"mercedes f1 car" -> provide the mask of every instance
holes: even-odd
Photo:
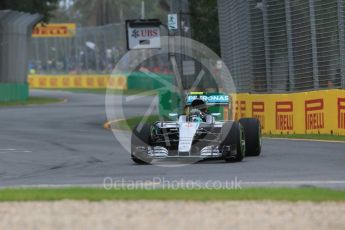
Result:
[[[155,159],[187,159],[191,160],[222,159],[228,162],[238,162],[243,160],[245,156],[259,156],[261,152],[261,128],[259,120],[252,118],[243,118],[238,121],[232,121],[216,120],[222,114],[218,113],[209,113],[209,106],[223,106],[225,111],[228,111],[229,105],[229,96],[222,94],[193,93],[187,96],[185,114],[180,115],[176,114],[168,114],[174,121],[158,121],[151,124],[138,124],[134,129],[132,133],[131,144],[131,157],[133,161],[139,164],[145,164],[150,163]]]

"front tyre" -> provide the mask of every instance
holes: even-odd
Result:
[[[261,133],[261,127],[260,122],[258,119],[254,118],[243,118],[239,120],[239,121],[243,127],[245,132],[246,150],[246,156],[259,156],[261,153],[262,146]]]
[[[131,158],[135,163],[140,164],[150,164],[152,160],[152,159],[148,157],[147,152],[143,151],[140,151],[140,149],[147,149],[151,144],[151,126],[148,124],[138,124],[133,130],[131,140]]]
[[[242,161],[245,156],[245,140],[244,131],[242,126],[239,122],[235,121],[231,122],[225,122],[221,130],[221,136],[222,140],[220,145],[220,149],[223,149],[223,153],[224,159],[228,162],[238,162]],[[230,150],[229,148],[230,145]]]

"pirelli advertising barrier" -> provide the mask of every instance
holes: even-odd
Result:
[[[234,119],[238,119],[244,117],[255,117],[259,119],[262,125],[263,133],[270,134],[326,134],[345,135],[345,90],[323,90],[289,94],[241,94],[233,95],[233,99],[232,108]]]
[[[29,84],[31,88],[52,88],[57,89],[62,88],[66,89],[67,88],[77,88],[98,89],[102,89],[106,88],[108,84],[110,88],[121,90],[127,90],[127,77],[122,75],[111,77],[108,75],[60,75],[62,76],[56,75],[51,76],[49,75],[29,75]]]
[[[29,83],[31,88],[77,88],[98,89],[102,89],[107,88],[108,83],[110,88],[121,90],[133,89],[134,90],[153,90],[157,89],[164,88],[166,84],[171,85],[173,84],[173,76],[166,74],[156,74],[152,76],[142,73],[134,72],[129,74],[120,74],[115,76],[105,75],[33,75],[35,74],[29,75]]]

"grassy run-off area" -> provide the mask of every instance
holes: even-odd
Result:
[[[341,136],[326,134],[291,134],[289,135],[263,135],[264,137],[275,138],[281,138],[300,139],[317,140],[338,141],[344,141],[345,143],[345,136]],[[127,119],[123,120],[116,121],[116,122],[112,124],[112,127],[118,129],[124,130],[128,130],[133,129],[135,125],[141,122],[143,122],[144,118],[142,117],[132,117]],[[146,122],[149,123],[159,120],[159,116],[157,115],[153,115],[145,118]]]
[[[63,99],[56,98],[42,97],[28,97],[30,98],[26,101],[22,101],[6,102],[0,102],[0,107],[14,106],[18,106],[35,105],[41,105],[46,104],[63,102],[65,100]]]
[[[345,202],[345,191],[341,191],[316,188],[249,188],[232,190],[228,189],[215,190],[209,189],[192,189],[188,190],[180,189],[134,189],[130,190],[126,189],[114,189],[108,190],[100,188],[34,188],[30,189],[4,189],[0,190],[0,202],[13,201],[44,201],[73,200],[87,200],[91,201],[114,200],[177,200],[200,201],[235,201],[258,200],[289,201],[293,202],[298,201],[308,201],[317,202],[330,201]]]

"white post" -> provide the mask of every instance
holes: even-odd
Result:
[[[141,1],[141,19],[144,19],[145,17],[145,2],[143,1]]]

